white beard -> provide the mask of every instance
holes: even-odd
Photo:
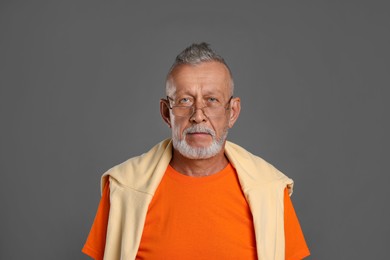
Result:
[[[218,154],[221,150],[227,137],[228,133],[228,128],[224,129],[222,136],[218,139],[216,137],[215,131],[207,127],[199,125],[195,125],[188,128],[183,132],[183,137],[181,141],[179,138],[180,135],[179,130],[172,132],[172,136],[173,146],[177,151],[185,157],[192,159],[207,159],[212,157]],[[186,141],[186,134],[190,133],[194,133],[196,132],[201,132],[210,134],[212,137],[212,142],[210,146],[206,147],[191,147]]]

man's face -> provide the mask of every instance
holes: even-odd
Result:
[[[236,100],[230,101],[231,90],[230,86],[231,82],[229,71],[222,63],[216,62],[205,62],[197,65],[181,65],[173,70],[168,81],[169,86],[168,91],[168,95],[171,100],[169,105],[174,106],[192,104],[195,108],[193,115],[183,116],[174,115],[170,109],[169,114],[169,123],[172,129],[172,136],[174,149],[184,156],[191,159],[204,159],[212,157],[221,152],[227,137],[228,130],[235,122],[231,122],[232,112],[230,108],[230,103]],[[203,111],[203,107],[216,105],[228,108],[221,113],[207,115]]]

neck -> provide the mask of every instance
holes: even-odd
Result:
[[[227,158],[224,153],[224,148],[216,155],[210,158],[206,159],[190,159],[183,156],[178,151],[174,149],[172,158],[170,164],[175,170],[185,175],[193,177],[202,177],[211,175],[216,173],[220,171],[226,167],[229,162]]]

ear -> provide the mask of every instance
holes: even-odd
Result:
[[[170,111],[168,101],[165,99],[160,99],[160,113],[162,117],[162,118],[167,124],[170,129],[171,127]]]
[[[238,97],[231,99],[230,111],[229,120],[229,128],[232,128],[235,123],[237,120],[239,116],[241,108],[240,98]]]

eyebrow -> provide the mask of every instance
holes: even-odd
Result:
[[[224,95],[224,91],[214,90],[205,90],[207,91],[202,91],[201,95],[203,96],[207,96]],[[182,95],[188,95],[194,97],[198,94],[196,93],[191,93],[191,91],[185,90],[187,91],[174,92],[175,96]]]

